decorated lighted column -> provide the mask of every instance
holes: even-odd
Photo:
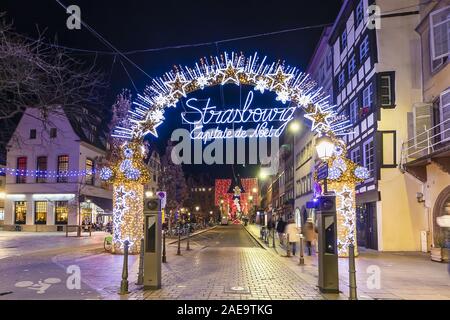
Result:
[[[143,185],[149,178],[149,173],[143,162],[143,157],[146,151],[140,140],[133,140],[121,145],[118,159],[109,167],[102,168],[100,175],[103,180],[111,182],[113,186],[113,253],[123,253],[124,243],[127,239],[130,243],[129,250],[129,254],[137,254],[140,250],[140,241],[143,236],[143,220],[144,222],[143,209],[144,189]]]
[[[337,238],[338,253],[339,257],[348,257],[349,244],[353,244],[355,249],[355,255],[358,256],[358,249],[356,241],[356,199],[355,190],[356,184],[368,178],[368,172],[366,168],[359,166],[346,157],[346,146],[342,141],[333,137],[333,141],[335,144],[333,155],[328,160],[328,176],[327,180],[328,186],[328,191],[334,192],[336,196],[337,233],[338,239]]]

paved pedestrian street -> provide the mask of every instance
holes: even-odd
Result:
[[[347,259],[340,259],[340,289],[343,293],[322,295],[317,288],[317,262],[315,257],[305,257],[305,266],[298,266],[298,257],[285,258],[285,253],[277,241],[275,250],[259,240],[257,226],[228,225],[214,227],[190,238],[190,251],[186,250],[186,239],[181,242],[181,256],[176,255],[178,242],[172,239],[167,242],[167,263],[162,264],[162,289],[144,291],[136,283],[140,257],[134,255],[129,257],[129,287],[130,293],[122,296],[118,294],[122,274],[123,256],[107,253],[103,248],[104,233],[94,233],[92,237],[66,237],[60,233],[39,234],[7,232],[0,232],[1,249],[0,254],[0,299],[160,299],[243,300],[252,299],[263,300],[280,299],[284,300],[319,299],[347,299],[348,278],[345,273],[347,264]],[[450,299],[450,287],[445,264],[435,263],[413,254],[363,253],[357,260],[358,295],[360,299]],[[369,265],[379,265],[382,271],[381,288],[368,289],[365,284],[369,276],[365,271]],[[81,279],[80,288],[74,288],[72,276],[74,268],[79,268]],[[31,242],[35,244],[34,251],[28,250]]]

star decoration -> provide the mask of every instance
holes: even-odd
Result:
[[[331,116],[331,113],[322,111],[321,107],[317,105],[315,105],[315,111],[304,115],[304,117],[312,121],[312,131],[319,130],[325,130],[329,129],[330,126],[328,118],[332,117]]]
[[[165,82],[165,85],[169,87],[170,89],[170,95],[176,98],[178,98],[181,96],[186,97],[186,86],[188,86],[190,82],[190,81],[183,80],[180,74],[181,73],[177,73],[174,80]]]
[[[261,78],[256,81],[256,85],[254,89],[255,90],[259,90],[261,94],[263,94],[265,90],[269,89],[268,79]]]
[[[345,205],[339,209],[341,210],[346,214],[350,212],[351,212],[351,208],[349,206]]]
[[[273,90],[278,90],[287,89],[287,85],[288,81],[294,76],[291,74],[285,74],[281,66],[278,66],[276,72],[272,74],[268,74],[267,77],[272,80],[270,89]]]
[[[140,129],[143,135],[147,135],[149,133],[153,135],[154,137],[158,137],[158,135],[156,129],[157,127],[163,123],[163,121],[161,121],[156,123],[152,120],[146,120],[148,121],[141,122],[140,125]]]
[[[279,101],[281,101],[284,105],[289,99],[289,93],[288,91],[283,89],[284,90],[279,91],[277,94],[276,100]]]
[[[351,190],[345,188],[344,191],[339,194],[339,195],[344,198],[343,199],[344,201],[348,199],[348,200],[352,200],[352,194]]]
[[[239,77],[238,75],[244,71],[241,67],[234,67],[232,61],[228,61],[227,64],[226,68],[219,69],[218,71],[219,75],[223,75],[221,83],[223,85],[229,82],[232,82],[238,85],[240,84]]]

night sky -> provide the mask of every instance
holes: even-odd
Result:
[[[128,55],[129,58],[151,76],[158,76],[171,69],[173,65],[193,65],[200,57],[215,55],[224,51],[235,51],[250,55],[257,51],[262,56],[267,55],[269,61],[285,60],[287,64],[305,69],[323,29],[317,28],[229,42],[220,42],[221,40],[306,26],[333,23],[342,1],[334,0],[308,1],[304,0],[290,1],[247,0],[235,1],[204,0],[178,1],[173,0],[153,1],[60,0],[65,5],[77,4],[81,7],[81,19],[121,51],[213,42],[209,44],[179,49],[171,49]],[[91,50],[113,51],[102,43],[84,27],[80,30],[67,30],[66,25],[67,13],[56,1],[50,0],[29,1],[17,0],[2,0],[0,11],[6,11],[8,19],[13,20],[16,31],[34,38],[37,36],[37,26],[49,40],[57,38],[60,45]],[[111,105],[115,96],[123,88],[128,88],[136,95],[134,88],[121,63],[126,67],[139,92],[151,81],[147,76],[122,58],[114,54],[74,53],[78,58],[91,62],[95,59],[99,69],[103,70],[110,79],[110,86],[105,99],[105,105]],[[161,149],[173,130],[181,124],[179,107],[166,113],[166,122],[158,128],[159,139],[155,141]],[[221,166],[219,171],[214,167],[197,166],[186,168],[188,172],[198,172],[207,170],[215,176],[231,177],[231,166]],[[255,167],[234,166],[235,172],[246,176],[255,174]],[[236,94],[227,90],[225,105],[236,99]],[[215,102],[221,103],[218,87],[211,95]]]

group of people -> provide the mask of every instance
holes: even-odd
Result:
[[[307,253],[310,257],[312,255],[313,245],[316,239],[316,231],[314,223],[312,218],[308,218],[301,228],[297,227],[294,219],[292,218],[285,222],[280,216],[276,222],[276,224],[272,219],[268,223],[268,230],[275,228],[279,238],[281,244],[285,244],[287,248],[287,246],[291,246],[291,251],[294,256],[297,250],[297,244],[300,240],[300,234],[302,234],[306,245]]]

